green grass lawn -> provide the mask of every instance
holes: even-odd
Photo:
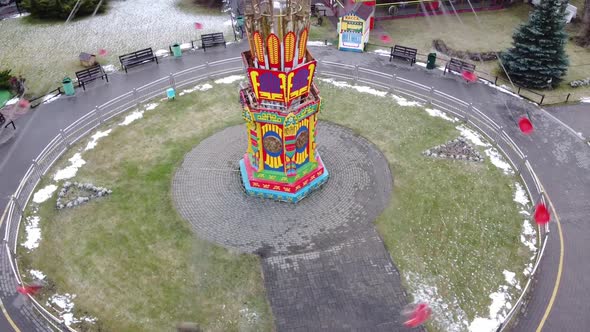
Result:
[[[441,39],[452,49],[466,51],[501,51],[511,47],[513,30],[520,24],[526,22],[528,14],[532,7],[526,4],[516,4],[507,9],[496,11],[458,14],[460,21],[456,15],[446,15],[427,17],[420,17],[381,21],[377,22],[377,29],[372,32],[370,39],[371,43],[382,44],[378,35],[384,31],[392,37],[392,44],[398,44],[418,49],[419,53],[426,54],[433,51],[432,43],[433,39]],[[557,89],[537,91],[547,96],[544,103],[555,103],[565,101],[565,97],[568,93],[572,93],[571,100],[577,100],[583,97],[590,96],[590,87],[570,88],[569,82],[590,77],[590,49],[580,47],[569,41],[565,49],[570,59],[570,67],[564,81]],[[497,61],[476,62],[477,70],[495,75],[502,73]],[[576,33],[572,26],[568,24],[568,31],[572,37]],[[449,59],[445,55],[439,54],[439,59]],[[584,7],[578,7],[580,12]]]
[[[336,28],[332,24],[327,17],[323,17],[321,26],[317,24],[318,22],[317,18],[313,17],[312,16],[311,21],[312,22],[308,39],[311,41],[322,41],[322,42],[326,40],[336,46],[338,42],[338,36]]]
[[[55,196],[40,207],[42,240],[39,248],[27,254],[25,249],[18,251],[22,271],[31,266],[46,273],[52,286],[42,297],[56,291],[76,294],[75,305],[76,318],[87,313],[99,318],[99,324],[85,326],[96,331],[101,327],[108,331],[172,331],[176,323],[183,321],[197,322],[207,331],[272,331],[272,316],[266,301],[258,258],[253,255],[238,254],[207,243],[195,236],[188,224],[176,212],[171,199],[171,184],[173,173],[189,150],[215,131],[242,122],[238,104],[229,106],[220,94],[236,93],[238,86],[223,87],[215,94],[203,93],[162,105],[152,111],[147,111],[144,118],[124,128],[112,123],[113,133],[101,140],[96,148],[82,153],[87,164],[79,170],[75,180],[92,183],[112,189],[113,195],[70,210],[55,210]],[[72,149],[79,150],[87,144],[83,141]],[[60,168],[67,164],[63,159],[56,167]],[[70,159],[72,152],[64,156]]]
[[[423,156],[421,152],[433,146],[442,144],[458,136],[457,125],[429,115],[418,107],[398,107],[388,97],[380,98],[365,94],[351,93],[350,88],[326,89],[324,84],[320,90],[327,105],[321,117],[353,129],[377,145],[389,160],[394,179],[394,189],[390,205],[375,222],[395,263],[399,268],[410,294],[420,298],[426,297],[437,301],[434,322],[428,326],[431,331],[448,331],[453,322],[462,328],[456,331],[467,330],[459,317],[472,321],[476,316],[489,317],[490,294],[498,291],[499,285],[506,285],[503,270],[515,272],[522,286],[524,279],[522,271],[531,254],[519,241],[523,219],[519,215],[517,206],[513,201],[514,183],[519,180],[513,175],[505,175],[488,161],[483,164],[433,159]],[[512,304],[519,291],[511,288]],[[434,289],[438,290],[436,294],[424,293]],[[441,302],[448,306],[444,311]],[[446,318],[449,313],[455,318]]]
[[[75,180],[113,189],[113,195],[70,210],[55,211],[55,196],[40,206],[42,237],[40,247],[29,253],[19,246],[19,265],[23,271],[33,268],[43,271],[51,282],[42,299],[56,292],[78,294],[74,301],[77,317],[86,313],[98,317],[100,326],[110,331],[167,331],[179,321],[196,321],[208,330],[221,331],[249,330],[258,331],[272,330],[272,317],[266,301],[258,260],[255,256],[237,254],[206,243],[193,235],[187,223],[174,211],[170,190],[173,173],[187,153],[204,138],[221,129],[241,122],[239,104],[226,103],[227,97],[237,94],[237,84],[216,85],[213,90],[188,94],[172,102],[165,102],[127,127],[116,126],[120,119],[109,125],[114,131],[99,141],[96,148],[81,153],[87,164],[80,169]],[[394,178],[394,190],[390,205],[375,223],[394,261],[400,269],[409,293],[417,297],[425,287],[438,289],[432,299],[449,307],[435,306],[435,316],[453,315],[454,319],[436,320],[428,327],[434,331],[442,331],[452,322],[488,316],[490,301],[489,295],[505,284],[503,270],[513,271],[523,286],[523,270],[531,255],[518,240],[523,226],[517,205],[512,200],[516,176],[505,175],[488,161],[480,164],[468,162],[431,159],[422,155],[422,151],[457,137],[459,133],[455,124],[430,116],[419,107],[400,107],[389,96],[379,97],[319,82],[325,108],[320,118],[351,128],[377,145],[388,159]],[[54,168],[63,168],[75,151],[70,151]],[[244,309],[257,314],[257,320],[244,313]],[[80,142],[73,150],[81,150],[87,142]],[[512,287],[509,292],[515,298],[518,291]],[[47,177],[40,187],[51,182]],[[21,227],[22,241],[25,227]]]

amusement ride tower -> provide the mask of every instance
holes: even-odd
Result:
[[[317,188],[328,180],[328,173],[316,149],[317,117],[321,107],[321,100],[318,89],[313,82],[316,62],[306,47],[310,25],[310,0],[246,0],[245,9],[245,24],[250,50],[241,54],[248,73],[249,85],[240,90],[240,98],[243,109],[243,117],[247,123],[247,135],[248,145],[246,153],[240,163],[240,169],[245,190],[249,195],[291,202],[298,202],[312,190]]]

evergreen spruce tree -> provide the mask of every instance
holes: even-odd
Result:
[[[565,30],[565,13],[563,9],[564,3],[560,0],[542,0],[530,15],[528,22],[517,28],[513,35],[513,47],[502,53],[500,59],[512,81],[520,86],[539,89],[556,87],[562,80],[567,71],[569,61],[565,49],[567,34]]]

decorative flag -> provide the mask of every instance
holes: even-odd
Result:
[[[404,314],[408,319],[404,322],[404,326],[412,328],[417,327],[421,325],[428,320],[432,312],[431,308],[425,303],[419,303],[416,305],[412,305],[406,310]]]
[[[379,37],[382,42],[387,43],[389,43],[393,40],[387,35],[384,34]]]
[[[17,292],[24,295],[34,295],[43,287],[40,285],[30,285],[26,286],[21,286],[17,287]]]
[[[519,119],[518,124],[521,131],[523,133],[526,135],[530,134],[532,133],[534,129],[532,124],[530,120],[526,117],[525,118],[524,116]]]
[[[438,9],[440,4],[439,3],[438,1],[432,1],[434,2],[430,2],[426,4],[427,9],[432,10],[434,11]]]
[[[194,25],[197,30],[199,30],[203,28],[203,24],[199,23],[200,22],[195,22]]]
[[[475,82],[477,79],[477,75],[471,72],[467,71],[463,71],[462,73],[462,77],[468,81],[471,82]]]
[[[100,56],[106,56],[108,52],[107,51],[106,49],[101,49],[103,48],[99,49],[98,54]]]
[[[543,225],[549,222],[550,220],[550,214],[547,208],[544,203],[540,202],[536,207],[534,215],[534,218],[537,224]]]
[[[29,101],[28,101],[25,99],[20,99],[18,103],[18,107],[23,108],[28,108],[30,105]]]

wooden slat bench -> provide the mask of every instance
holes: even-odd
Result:
[[[395,45],[395,46],[391,48],[390,57],[389,61],[391,62],[394,57],[401,58],[405,60],[410,61],[411,67],[416,61],[417,49],[413,48],[406,47],[399,45]]]
[[[455,58],[451,58],[451,60],[446,64],[444,73],[445,75],[447,71],[450,72],[455,72],[461,74],[466,71],[472,73],[474,73],[476,65]]]
[[[79,71],[75,73],[78,81],[78,85],[85,89],[86,84],[100,78],[108,82],[108,75],[103,71],[102,67],[98,64],[97,64],[89,68]]]
[[[151,48],[147,48],[138,51],[119,56],[120,61],[122,66],[126,73],[129,68],[140,65],[150,62],[154,61],[158,64],[158,59],[154,54]]]
[[[201,35],[201,40],[203,51],[204,49],[205,52],[207,47],[211,47],[219,45],[224,45],[222,46],[226,47],[226,41],[225,41],[223,33],[212,33],[210,34],[205,34]]]
[[[322,16],[326,16],[326,8],[323,8],[323,5],[312,4],[311,7],[311,15],[314,16],[319,17],[321,12]]]

